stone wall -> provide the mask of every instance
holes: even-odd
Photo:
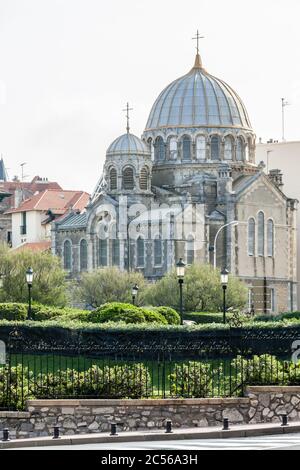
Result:
[[[166,419],[171,419],[175,428],[185,428],[213,426],[218,426],[222,424],[223,418],[228,418],[231,424],[239,424],[275,422],[281,420],[281,415],[286,413],[291,421],[300,421],[300,387],[249,387],[245,398],[202,399],[130,400],[38,400],[28,401],[28,412],[0,412],[0,431],[6,427],[10,430],[12,438],[22,438],[52,435],[55,424],[59,426],[62,435],[84,434],[104,432],[110,431],[110,422],[119,423],[119,429],[125,431],[148,430],[164,428]]]
[[[300,421],[300,387],[294,387],[291,386],[287,387],[248,387],[247,392],[250,402],[249,417],[251,423],[268,423],[281,420],[281,414],[287,414],[290,421]]]

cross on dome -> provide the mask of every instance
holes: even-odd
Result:
[[[200,36],[199,30],[197,30],[196,37],[192,38],[192,40],[196,40],[197,41],[197,45],[196,48],[197,52],[195,62],[194,67],[198,68],[202,68],[202,61],[199,52],[199,43],[200,39],[204,39],[205,38],[204,36]]]
[[[126,108],[127,109],[123,109],[123,112],[126,112],[127,124],[127,125],[126,129],[128,134],[129,134],[130,128],[130,111],[134,110],[133,109],[132,107],[131,109],[129,103],[127,103]]]

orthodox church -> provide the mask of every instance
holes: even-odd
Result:
[[[129,127],[129,105],[127,109],[127,132],[115,140],[108,148],[102,176],[84,212],[71,211],[52,225],[52,252],[61,257],[65,270],[74,278],[80,277],[80,273],[107,266],[116,266],[123,270],[139,270],[151,281],[158,279],[175,266],[179,258],[183,258],[188,265],[194,263],[213,264],[219,269],[226,267],[231,273],[245,281],[249,290],[249,310],[268,313],[297,309],[296,286],[297,282],[296,263],[296,223],[297,201],[286,197],[283,191],[282,171],[275,169],[266,174],[264,165],[255,161],[256,138],[246,109],[240,97],[227,83],[205,71],[198,49],[195,62],[189,73],[172,82],[160,93],[151,110],[143,135],[139,138],[131,133]]]

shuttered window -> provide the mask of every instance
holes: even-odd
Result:
[[[117,172],[115,168],[112,168],[110,171],[110,190],[117,190]]]
[[[84,271],[87,270],[87,241],[85,240],[81,240],[80,245],[80,271]]]
[[[148,188],[148,172],[147,168],[143,168],[140,173],[140,189],[143,190],[147,190]]]
[[[123,189],[126,190],[133,190],[134,188],[134,176],[133,169],[129,167],[128,167],[123,170]]]

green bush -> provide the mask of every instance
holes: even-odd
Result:
[[[158,323],[162,325],[166,325],[167,321],[164,316],[157,312],[128,304],[114,302],[105,304],[96,310],[89,313],[86,320],[95,323],[117,322],[134,323]]]
[[[0,407],[12,407],[16,409],[22,409],[27,399],[45,399],[71,397],[94,397],[107,399],[120,398],[124,398],[139,399],[147,396],[147,384],[151,383],[149,372],[145,365],[140,363],[136,363],[131,365],[117,366],[112,367],[106,366],[103,367],[93,366],[85,371],[79,371],[71,369],[65,370],[58,370],[55,374],[51,373],[39,373],[35,377],[32,371],[19,365],[11,369],[9,380],[9,389],[7,390],[5,386],[0,387]],[[5,368],[0,368],[0,384],[7,384]]]
[[[166,319],[168,324],[173,325],[179,325],[180,323],[180,316],[177,311],[173,309],[170,307],[160,306],[162,307],[156,307],[154,310],[154,311],[159,313],[160,314]]]
[[[280,386],[289,385],[300,385],[300,363],[296,365],[294,363],[283,361],[279,361],[275,356],[269,355],[264,355],[262,356],[255,356],[251,359],[245,359],[239,356],[231,362],[231,368],[239,378],[240,382],[242,382],[246,385],[260,386],[267,385],[276,385]]]
[[[184,364],[175,364],[173,373],[169,375],[171,395],[175,397],[182,397],[205,398],[213,395],[213,384],[217,383],[218,377],[220,377],[222,371],[220,367],[212,367],[212,365],[208,363],[196,362],[191,362]]]
[[[26,320],[28,307],[26,304],[18,303],[1,303],[0,306],[0,320],[6,320],[19,321]]]

